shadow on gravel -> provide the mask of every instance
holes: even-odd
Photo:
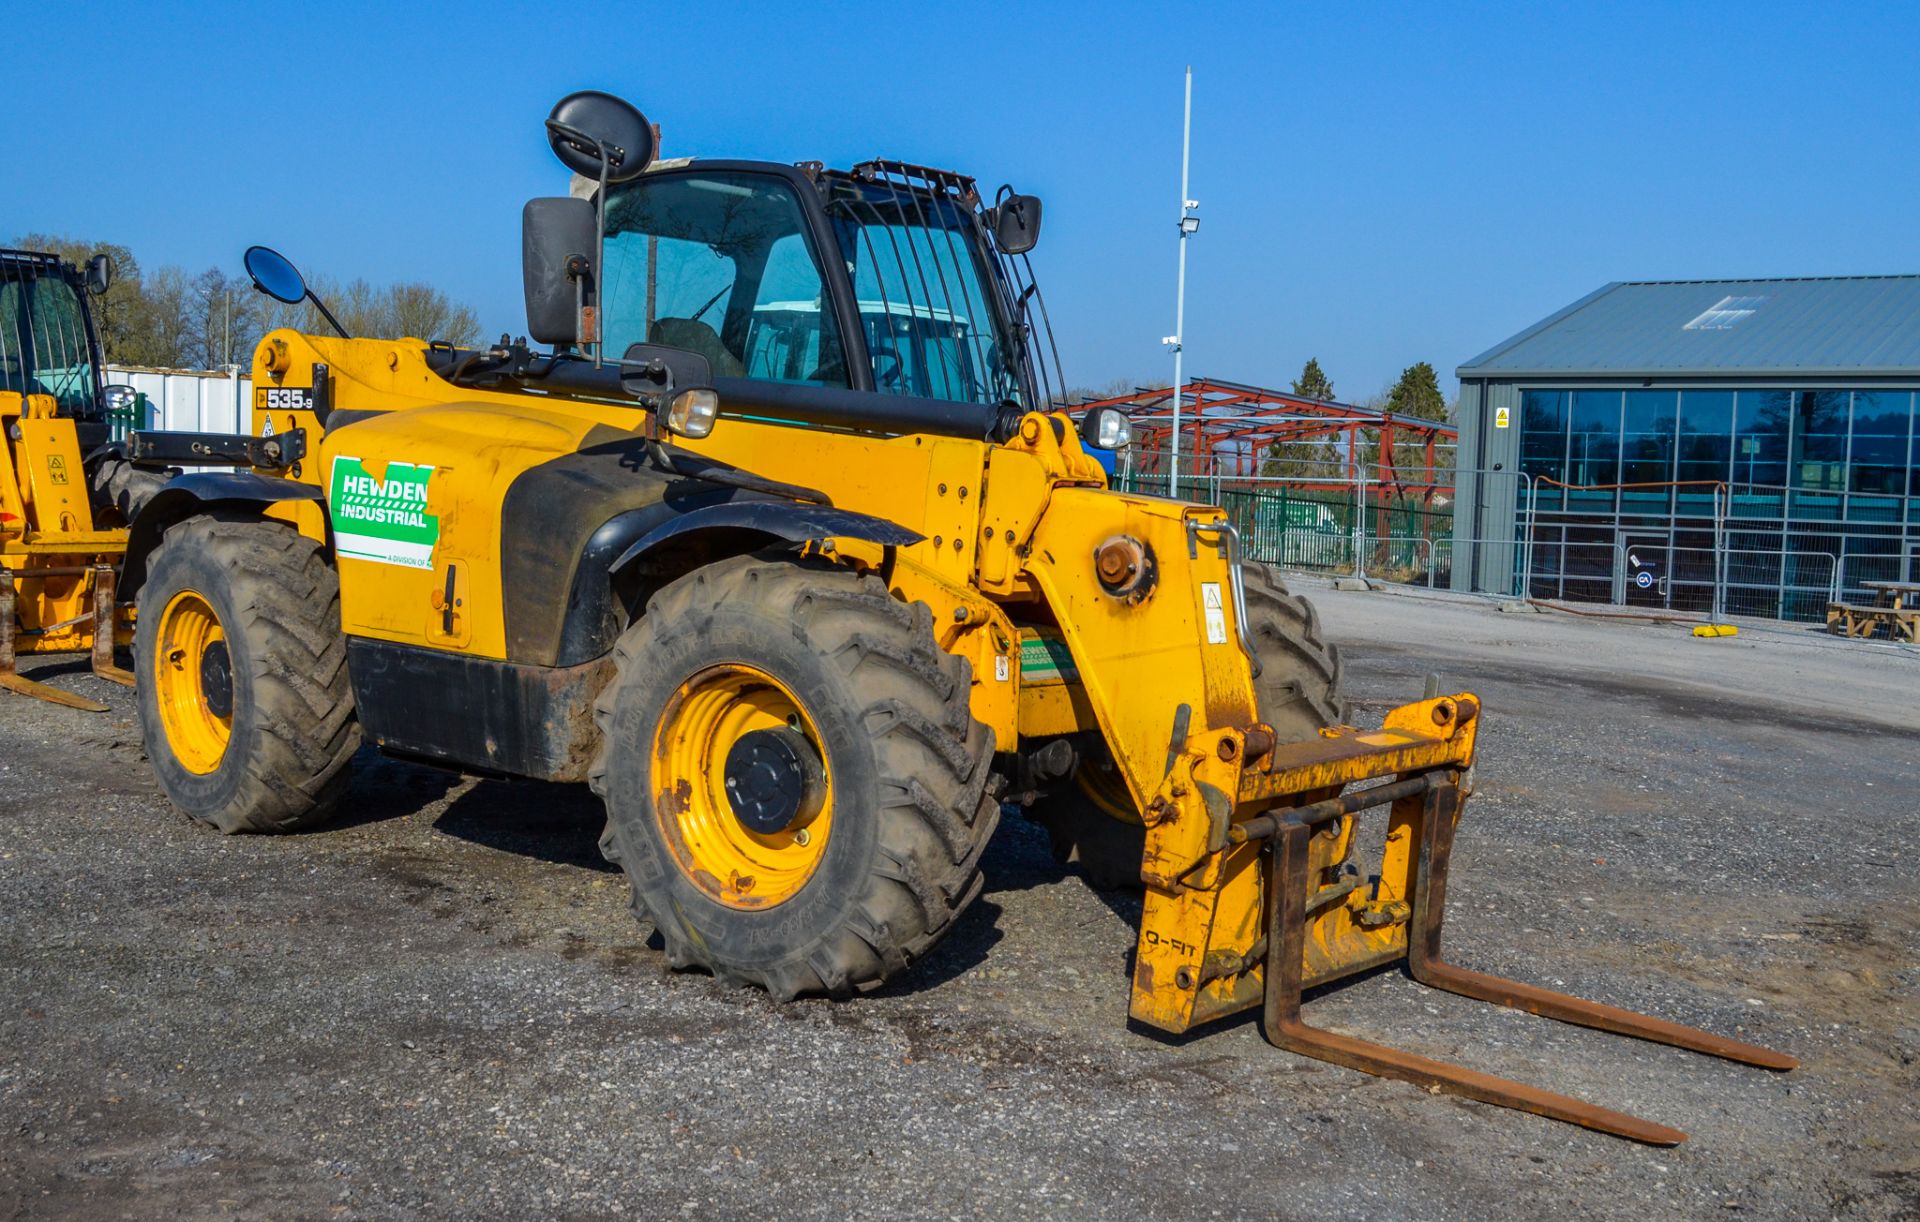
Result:
[[[340,807],[339,816],[313,831],[331,833],[406,816],[440,800],[462,780],[459,775],[430,767],[394,760],[380,753],[377,748],[367,744],[354,756],[352,784]]]
[[[1215,1034],[1260,1026],[1263,1016],[1263,1008],[1256,1006],[1226,1017],[1201,1024],[1182,1034],[1173,1034],[1147,1025],[1130,1016],[1127,1021],[1128,1032],[1145,1037],[1165,1046],[1179,1048]],[[1403,976],[1412,983],[1400,964],[1383,964],[1359,973],[1308,989],[1302,995],[1303,1019],[1312,1026],[1316,1021],[1310,1008],[1315,1000],[1332,996],[1357,985],[1390,974]],[[1394,1043],[1394,1032],[1384,1028],[1374,1032],[1360,1034],[1361,1038]],[[1130,951],[1127,957],[1127,976],[1131,980],[1134,956]]]
[[[951,933],[909,973],[875,992],[875,997],[903,997],[938,987],[968,973],[986,960],[992,948],[1006,936],[998,926],[1005,909],[992,898],[996,895],[1024,891],[1063,879],[1070,871],[1054,862],[1045,831],[1015,812],[1005,812],[982,858],[983,889],[980,897],[961,915]]]
[[[587,787],[526,781],[489,780],[476,782],[449,804],[434,824],[435,830],[480,846],[546,862],[602,873],[615,873],[618,869],[601,855],[598,843],[606,822],[603,804]]]
[[[1005,937],[998,924],[1005,909],[982,895],[958,918],[951,933],[924,959],[907,972],[868,995],[877,998],[907,997],[934,989],[967,974],[986,960],[992,948]]]

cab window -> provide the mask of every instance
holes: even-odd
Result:
[[[644,178],[612,188],[607,201],[602,324],[609,352],[616,355],[635,342],[659,343],[692,350],[706,356],[715,375],[843,387],[849,385],[842,345],[814,252],[806,238],[802,211],[788,184],[774,176],[748,173],[675,174]]]

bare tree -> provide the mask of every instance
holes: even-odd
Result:
[[[19,248],[49,252],[80,266],[95,253],[107,253],[115,268],[112,286],[92,307],[106,360],[113,363],[171,368],[219,368],[232,364],[248,365],[259,340],[271,329],[286,327],[324,336],[333,331],[310,302],[288,306],[255,291],[247,279],[212,267],[192,277],[174,265],[146,273],[129,247],[43,234],[26,234],[13,242]],[[354,337],[415,338],[467,346],[479,342],[481,332],[476,312],[429,285],[413,282],[377,287],[360,278],[343,286],[322,277],[313,286]]]

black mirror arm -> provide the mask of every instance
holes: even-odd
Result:
[[[341,338],[346,339],[353,338],[335,317],[318,296],[309,289],[306,293],[305,300],[311,302],[322,316]]]

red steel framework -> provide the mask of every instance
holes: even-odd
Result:
[[[1442,441],[1457,442],[1457,429],[1444,423],[1237,383],[1201,378],[1187,383],[1182,392],[1182,477],[1254,477],[1273,444],[1331,439],[1346,468],[1345,479],[1288,479],[1289,489],[1350,492],[1359,476],[1360,442],[1367,433],[1379,442],[1374,472],[1378,499],[1413,495],[1429,505],[1437,494],[1452,494],[1451,466],[1436,472],[1436,446]],[[1135,435],[1135,469],[1142,474],[1163,473],[1172,427],[1172,389],[1160,388],[1074,405],[1074,413],[1101,406],[1119,407],[1133,420]],[[1401,465],[1395,447],[1418,444],[1424,456],[1418,468]]]

